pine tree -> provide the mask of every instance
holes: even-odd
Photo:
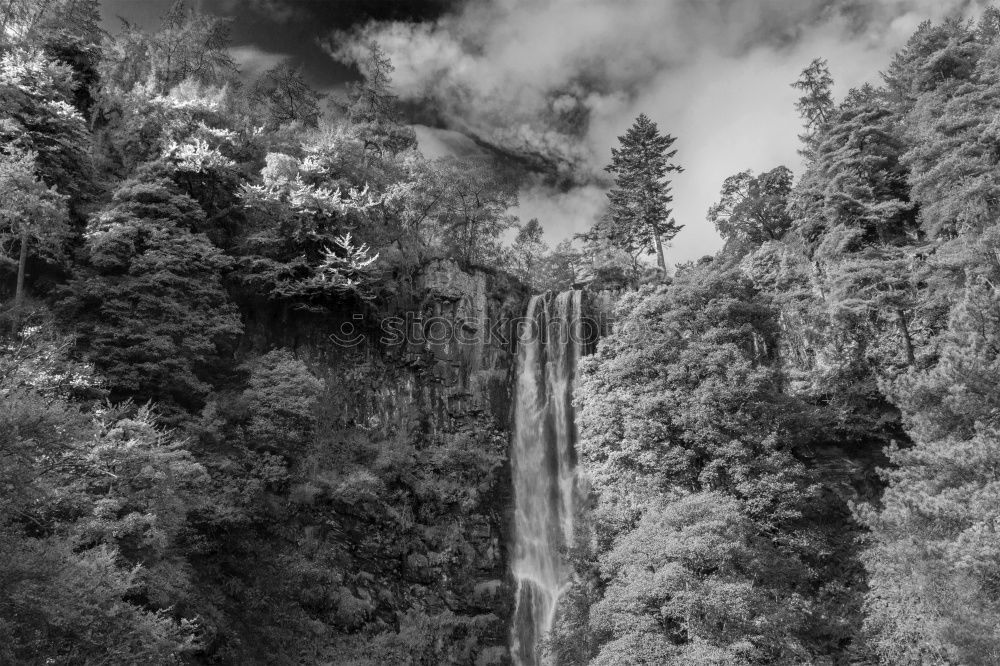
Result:
[[[815,137],[828,121],[834,110],[832,91],[833,80],[826,59],[817,58],[802,72],[800,77],[795,83],[791,84],[793,88],[803,91],[803,96],[796,102],[796,108],[804,120],[806,132],[799,137],[805,146],[805,150],[799,151],[806,155],[810,154],[814,148]]]
[[[364,76],[364,80],[354,86],[351,92],[352,105],[349,109],[349,115],[353,122],[374,122],[380,120],[392,119],[395,114],[397,98],[391,91],[391,74],[395,69],[386,53],[376,42],[370,42],[367,52],[366,58],[358,63]]]
[[[1000,108],[998,76],[1000,69],[1000,52],[989,48],[977,62],[971,76],[946,89],[942,87],[923,93],[913,104],[907,118],[909,149],[900,160],[911,171],[908,178],[913,199],[920,204],[921,229],[932,239],[954,239],[963,234],[980,232],[995,221],[1000,210],[1000,160],[992,147],[997,139],[998,129],[995,119]],[[947,55],[946,48],[932,53],[927,59],[934,61]]]
[[[662,136],[655,122],[641,113],[626,134],[619,137],[620,148],[612,148],[612,162],[604,169],[615,176],[615,187],[608,193],[610,207],[608,217],[597,224],[588,237],[606,236],[613,244],[631,253],[635,250],[657,255],[658,267],[665,272],[666,266],[663,251],[663,240],[669,241],[680,229],[672,218],[668,207],[673,200],[668,174],[683,171],[681,167],[671,162],[677,151],[671,148],[676,139],[670,135]]]
[[[914,446],[888,450],[891,466],[882,473],[888,486],[878,508],[865,505],[858,511],[872,531],[865,559],[869,574],[867,629],[884,663],[926,663],[995,664],[1000,656],[1000,592],[997,587],[998,555],[995,526],[1000,518],[998,490],[1000,397],[996,389],[1000,375],[1000,298],[991,284],[997,278],[968,286],[963,297],[954,309],[938,363],[925,369],[915,369],[898,379],[892,388]]]
[[[242,330],[240,317],[223,286],[221,277],[231,263],[203,234],[193,232],[204,223],[204,213],[195,202],[164,180],[129,180],[118,187],[109,206],[90,220],[86,233],[87,264],[80,267],[74,280],[68,286],[62,309],[77,320],[79,350],[106,376],[112,399],[157,400],[164,411],[198,408],[210,388],[211,375],[224,365],[224,349]]]
[[[363,80],[350,86],[346,110],[348,118],[357,128],[364,140],[366,149],[370,149],[381,155],[385,152],[396,154],[416,146],[416,137],[411,127],[401,125],[398,121],[398,97],[391,91],[392,73],[395,69],[385,51],[375,42],[371,42],[362,54],[335,52],[335,56],[357,65],[363,76]]]

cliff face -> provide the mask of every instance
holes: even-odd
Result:
[[[421,634],[428,646],[414,663],[506,664],[512,594],[507,554],[511,499],[508,452],[517,322],[530,295],[524,286],[505,275],[463,270],[448,260],[427,265],[402,295],[363,314],[275,313],[248,323],[247,346],[261,352],[276,344],[291,347],[326,384],[316,449],[300,463],[286,501],[297,505],[295,531],[314,552],[316,564],[338,572],[325,586],[323,607],[341,632],[357,636]]]

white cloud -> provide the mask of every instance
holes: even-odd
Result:
[[[545,241],[551,246],[555,246],[559,241],[587,231],[603,209],[606,199],[606,190],[598,186],[583,186],[567,192],[560,192],[551,188],[539,185],[525,187],[519,194],[519,206],[511,211],[523,221],[537,218],[545,223],[546,229]]]
[[[452,156],[481,156],[487,154],[485,150],[466,135],[456,131],[429,127],[424,125],[417,124],[412,126],[415,132],[420,152],[429,159],[435,159]]]
[[[214,12],[229,15],[244,12],[253,12],[274,22],[287,24],[296,21],[308,21],[310,17],[308,8],[293,0],[208,0]],[[205,0],[198,0],[198,9],[203,12]]]
[[[292,56],[288,54],[269,52],[252,45],[243,45],[228,48],[230,55],[240,68],[241,73],[244,77],[252,80],[262,73],[288,60]]]

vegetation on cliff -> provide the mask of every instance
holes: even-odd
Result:
[[[993,664],[1000,656],[996,487],[998,298],[997,156],[993,146],[997,113],[998,12],[990,8],[977,25],[955,20],[921,25],[884,75],[882,86],[865,85],[834,101],[826,62],[815,60],[798,80],[806,170],[795,182],[783,166],[762,174],[743,172],[725,180],[720,201],[707,214],[727,243],[719,254],[681,267],[668,283],[644,287],[620,301],[616,329],[584,364],[578,392],[581,466],[591,494],[573,557],[576,579],[562,606],[550,648],[562,664],[800,664],[804,663]]]
[[[708,217],[726,243],[715,257],[642,276],[637,258],[678,232],[668,210],[673,139],[642,115],[613,152],[611,209],[579,251],[569,241],[548,247],[539,221],[513,217],[520,183],[507,167],[482,159],[427,159],[397,114],[390,63],[376,43],[358,57],[363,80],[331,103],[283,64],[243,83],[227,50],[225,23],[176,3],[153,32],[126,23],[116,36],[101,32],[97,0],[9,0],[0,9],[0,259],[5,287],[0,346],[0,662],[18,664],[505,664],[511,599],[504,551],[511,344],[487,339],[521,314],[528,290],[566,289],[581,278],[625,287],[614,330],[583,363],[577,394],[584,501],[570,558],[576,575],[562,599],[548,648],[561,664],[992,664],[1000,661],[997,521],[1000,190],[1000,12],[988,10],[980,23],[922,24],[882,78],[835,100],[825,61],[813,61],[800,80],[805,171],[740,172],[727,179]],[[465,342],[455,345],[406,317],[416,314],[451,326]]]
[[[491,163],[427,159],[417,150],[413,130],[397,122],[388,61],[375,45],[360,66],[366,78],[330,109],[296,71],[278,66],[246,86],[228,54],[225,23],[176,3],[152,33],[126,23],[116,36],[101,33],[97,0],[15,0],[0,7],[0,240],[7,277],[0,362],[0,662],[13,664],[328,663],[497,663],[507,641],[504,552],[507,376],[512,350],[487,339],[489,328],[520,313],[527,287],[501,274],[515,268],[500,235],[515,224],[516,183]],[[466,332],[464,346],[439,344],[401,326],[402,338],[383,340],[377,323],[393,315],[441,316]]]

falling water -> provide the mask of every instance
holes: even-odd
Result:
[[[572,399],[572,384],[581,349],[581,291],[567,291],[554,298],[550,295],[534,296],[528,305],[527,322],[520,334],[512,463],[515,506],[513,573],[517,588],[510,650],[515,664],[521,666],[536,666],[543,663],[540,644],[552,625],[559,595],[567,581],[567,572],[559,548],[571,542],[573,533],[575,433]]]

